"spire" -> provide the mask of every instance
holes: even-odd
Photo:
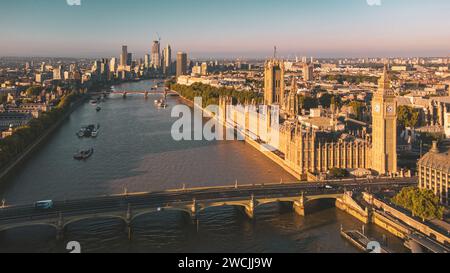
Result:
[[[436,154],[439,153],[438,143],[437,141],[433,141],[432,144],[431,152]]]
[[[388,80],[389,80],[389,70],[388,63],[386,63],[384,64],[383,73],[383,79]]]
[[[297,92],[297,88],[298,90],[297,86],[297,82],[295,76],[292,78],[291,89],[291,93],[295,93],[296,94]]]
[[[389,74],[389,68],[387,63],[385,63],[384,66],[383,73],[378,82],[378,93],[382,94],[383,95],[393,96],[394,94],[392,90],[391,89],[391,82]]]

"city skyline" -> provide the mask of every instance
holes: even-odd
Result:
[[[3,0],[0,18],[9,27],[0,29],[0,35],[8,38],[0,46],[0,56],[85,57],[110,57],[119,55],[118,48],[123,45],[128,45],[129,51],[138,57],[150,52],[152,42],[158,39],[158,32],[162,37],[161,47],[171,44],[174,52],[185,51],[193,58],[207,57],[232,58],[265,58],[271,55],[274,43],[279,47],[279,57],[292,57],[305,55],[319,57],[402,57],[449,56],[450,36],[445,34],[450,26],[446,16],[450,8],[449,2],[435,0],[426,2],[417,0],[409,1],[398,0],[382,1],[380,5],[369,5],[367,0],[352,0],[342,3],[330,0],[316,1],[275,1],[271,0],[229,1],[225,3],[217,1],[132,1],[109,1],[107,6],[101,1],[83,0],[80,6],[69,6],[65,0],[57,1],[42,0],[38,1],[25,0],[19,3]]]

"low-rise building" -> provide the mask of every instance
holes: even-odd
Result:
[[[11,127],[18,127],[27,125],[29,122],[33,117],[30,113],[26,113],[8,112],[2,112],[4,113],[0,113],[0,130],[6,130],[10,128]]]
[[[438,147],[437,142],[434,142],[431,151],[421,158],[418,163],[419,185],[420,189],[427,189],[433,191],[435,195],[439,197],[442,204],[449,205],[449,194],[450,186],[449,188],[450,176],[450,156],[448,152],[443,152],[439,151]]]

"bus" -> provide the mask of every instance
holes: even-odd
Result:
[[[44,210],[53,208],[53,201],[51,200],[47,200],[43,201],[40,201],[36,202],[34,207],[37,209],[42,209]]]

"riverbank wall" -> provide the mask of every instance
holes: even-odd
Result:
[[[370,222],[370,214],[368,209],[363,207],[356,202],[353,198],[351,193],[345,193],[342,198],[338,198],[336,201],[336,208],[341,209],[339,210],[343,211],[357,219],[365,224],[369,224]]]
[[[264,155],[291,175],[298,180],[301,180],[302,175],[294,169],[290,167],[280,155],[270,149],[266,148],[263,142],[256,140],[248,132],[238,131],[243,137],[243,141]],[[197,108],[202,111],[208,117],[212,118],[217,121],[223,126],[228,129],[238,132],[237,125],[230,123],[232,122],[217,117],[217,115],[205,109],[200,105],[195,104],[194,102],[180,95],[180,99],[187,105],[194,108]],[[171,90],[175,93],[176,91]]]
[[[379,227],[388,227],[393,230],[393,235],[398,234],[398,237],[404,237],[411,234],[411,229],[420,232],[442,244],[450,245],[450,231],[447,231],[447,234],[432,227],[426,223],[420,221],[410,216],[396,208],[377,198],[373,195],[368,193],[364,193],[363,197],[366,202],[372,206],[374,211],[373,222],[379,222]]]
[[[352,216],[365,224],[373,224],[379,227],[397,237],[405,241],[405,245],[414,252],[419,250],[419,252],[426,250],[436,253],[446,253],[449,248],[449,236],[445,232],[441,232],[433,228],[428,225],[417,220],[383,201],[376,198],[371,194],[364,192],[361,200],[358,201],[349,193],[344,194],[342,198],[338,198],[336,202],[336,207]]]

